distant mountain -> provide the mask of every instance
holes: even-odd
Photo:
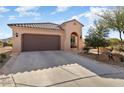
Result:
[[[11,41],[12,39],[12,37],[4,39],[0,39],[0,41],[5,42]]]

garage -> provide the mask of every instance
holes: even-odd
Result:
[[[19,53],[23,51],[44,51],[55,50],[72,51],[82,51],[83,45],[82,30],[83,24],[74,19],[63,23],[62,24],[58,24],[49,22],[39,23],[22,23],[8,24],[8,26],[12,29],[13,33],[13,53]],[[73,34],[76,35],[76,41],[73,46],[78,46],[76,47],[71,47],[71,37]]]
[[[60,36],[58,35],[44,35],[30,34],[23,34],[22,37],[22,51],[40,51],[55,50],[60,50],[61,43],[60,42]]]

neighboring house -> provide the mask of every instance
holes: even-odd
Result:
[[[83,24],[74,19],[63,23],[59,25],[60,24],[48,23],[22,23],[12,24],[8,24],[8,26],[12,28],[13,34],[13,52],[17,52],[17,53],[25,51],[40,51],[55,50],[59,50],[70,51],[74,50],[78,51],[82,50],[83,46],[82,30]]]

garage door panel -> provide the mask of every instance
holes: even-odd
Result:
[[[21,51],[39,51],[54,50],[60,50],[60,36],[54,35],[40,35],[28,34],[24,34],[23,37],[23,44],[22,44],[23,46],[23,50]]]

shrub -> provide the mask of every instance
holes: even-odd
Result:
[[[12,40],[10,40],[7,42],[8,46],[12,46]]]
[[[0,63],[3,63],[4,61],[7,57],[7,55],[3,53],[1,54],[0,55]]]
[[[123,46],[117,45],[118,46],[114,46],[114,50],[121,52],[124,52],[124,44]]]
[[[124,52],[124,47],[120,47],[119,50],[120,52]]]
[[[11,43],[7,43],[9,44],[7,45],[12,47],[12,44]]]
[[[0,40],[0,47],[2,47],[2,42]]]
[[[3,47],[6,47],[7,46],[7,42],[3,42]]]
[[[91,47],[84,47],[83,49],[84,53],[87,53],[88,55],[90,48]]]
[[[2,53],[1,55],[0,53],[0,58],[3,59],[5,59],[7,57],[6,54]]]
[[[3,63],[3,59],[1,57],[0,59],[0,63]]]
[[[120,62],[124,62],[124,56],[122,56],[118,59],[120,59]]]
[[[111,38],[109,39],[108,40],[110,45],[112,46],[120,44],[120,40],[116,38]]]

